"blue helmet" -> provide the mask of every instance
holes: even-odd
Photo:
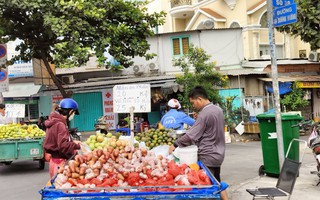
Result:
[[[76,115],[80,114],[79,113],[78,108],[78,103],[74,100],[71,98],[66,98],[64,99],[60,102],[59,107],[62,109],[67,109],[72,110],[70,109],[74,110]]]

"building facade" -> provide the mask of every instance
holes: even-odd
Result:
[[[156,31],[160,33],[175,32],[204,29],[209,29],[232,28],[240,27],[244,30],[242,36],[244,52],[244,59],[248,60],[264,58],[270,58],[267,16],[267,0],[153,0],[147,5],[149,12],[155,12],[161,9],[167,13],[165,23],[163,26],[157,28]],[[287,34],[275,31],[275,40],[277,56],[279,58],[306,58],[310,53],[310,46],[299,39],[299,37],[295,38]]]

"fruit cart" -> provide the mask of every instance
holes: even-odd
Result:
[[[35,160],[39,162],[39,168],[44,170],[45,164],[43,148],[43,142],[44,138],[42,136],[41,138],[23,139],[1,140],[0,141],[0,162],[5,164],[8,165],[12,163],[13,161],[18,160]]]
[[[212,183],[211,185],[202,185],[180,186],[157,186],[117,187],[92,188],[86,189],[82,188],[62,189],[56,189],[54,185],[46,187],[39,192],[41,195],[43,200],[51,200],[56,199],[65,200],[69,199],[76,200],[87,200],[110,199],[131,199],[135,200],[156,199],[220,199],[221,185],[216,180],[207,168],[200,162],[198,163],[200,168],[204,169],[208,175]]]

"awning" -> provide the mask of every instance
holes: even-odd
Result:
[[[109,77],[102,79],[97,79],[95,80],[91,79],[87,81],[89,82],[83,83],[76,83],[72,84],[64,85],[65,90],[72,90],[73,92],[77,92],[77,91],[81,92],[88,91],[97,91],[108,88],[112,88],[114,85],[123,84],[150,84],[151,89],[152,88],[159,87],[163,87],[166,83],[171,85],[175,85],[176,77],[175,75],[159,75],[161,76],[135,77],[128,77],[130,76],[113,79],[111,78],[113,77]],[[48,87],[43,90],[42,90],[41,94],[44,94],[48,92],[56,91],[58,89],[54,86],[52,87]],[[110,80],[105,80],[105,79],[109,79]]]
[[[2,92],[3,97],[6,98],[23,97],[30,97],[38,93],[39,89],[40,89],[41,85],[34,85],[34,83],[14,83],[10,84],[9,82],[9,91],[7,92]]]
[[[286,76],[279,76],[278,79],[279,82],[293,82],[298,81],[303,82],[320,81],[320,77],[317,75],[318,76],[307,75],[291,75]],[[257,78],[260,80],[267,82],[272,82],[272,78],[270,77],[266,78]]]

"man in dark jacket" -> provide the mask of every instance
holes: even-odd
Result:
[[[49,115],[49,119],[45,121],[46,131],[46,136],[44,142],[44,148],[47,153],[51,154],[51,157],[49,167],[50,177],[52,178],[57,172],[59,167],[63,166],[66,160],[72,157],[76,152],[76,150],[80,150],[80,141],[73,141],[70,136],[69,131],[67,126],[68,122],[72,120],[75,114],[79,114],[78,110],[78,106],[77,102],[70,98],[66,98],[61,101],[58,108]]]

